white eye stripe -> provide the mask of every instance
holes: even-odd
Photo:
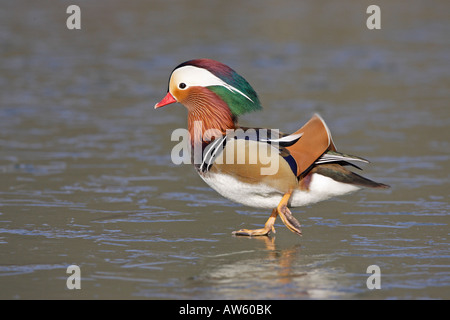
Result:
[[[202,68],[191,66],[184,66],[177,69],[172,73],[171,79],[171,83],[173,80],[178,87],[180,83],[184,83],[188,86],[200,86],[204,87],[217,85],[222,86],[226,88],[232,92],[236,92],[240,94],[252,102],[254,101],[241,91],[230,85],[225,82],[207,70]]]

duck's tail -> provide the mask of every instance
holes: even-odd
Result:
[[[376,182],[361,176],[349,170],[338,164],[334,163],[328,163],[315,166],[311,171],[318,174],[328,177],[336,181],[343,183],[350,184],[363,187],[383,189],[389,188],[390,186],[385,184]]]

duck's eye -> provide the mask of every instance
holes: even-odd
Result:
[[[180,83],[179,86],[180,89],[184,89],[188,86],[184,83]]]

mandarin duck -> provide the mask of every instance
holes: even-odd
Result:
[[[227,65],[211,59],[195,59],[179,64],[171,73],[166,96],[155,105],[155,109],[177,102],[182,104],[188,109],[188,129],[192,162],[201,178],[211,187],[224,197],[244,205],[259,208],[274,208],[263,228],[251,230],[243,229],[233,232],[234,235],[251,236],[262,236],[275,233],[274,222],[279,215],[287,228],[301,236],[301,225],[292,214],[289,208],[308,205],[356,191],[362,187],[377,188],[389,188],[384,184],[375,182],[348,170],[346,166],[358,167],[351,162],[358,161],[369,162],[362,158],[338,152],[332,138],[330,131],[322,118],[317,113],[300,129],[289,135],[274,130],[242,127],[238,124],[238,116],[253,111],[262,109],[257,93],[246,80]],[[235,134],[239,131],[245,134]]]

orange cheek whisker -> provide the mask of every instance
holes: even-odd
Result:
[[[214,93],[206,88],[202,87],[197,87],[195,88],[191,88],[189,94],[182,102],[188,110],[188,129],[191,135],[192,144],[194,144],[194,139],[202,139],[197,141],[208,143],[212,137],[204,132],[208,132],[212,133],[217,132],[225,133],[227,129],[235,129],[236,125],[235,118],[231,112],[227,104]],[[195,132],[194,127],[195,121],[199,121],[201,125],[201,137],[198,137],[200,132]]]

